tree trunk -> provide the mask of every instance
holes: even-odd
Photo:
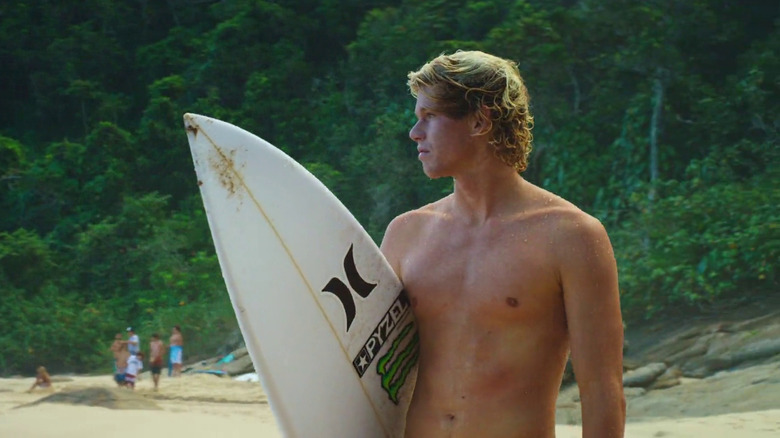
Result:
[[[649,167],[650,173],[650,186],[648,194],[648,209],[652,209],[656,194],[656,185],[659,178],[659,153],[658,139],[661,129],[661,124],[663,103],[665,88],[665,70],[661,68],[657,68],[653,83],[653,107],[650,126],[649,139],[649,147],[650,163]],[[650,248],[650,238],[645,234],[643,238],[643,246],[646,251]]]
[[[663,78],[664,74],[663,69],[659,68],[656,73],[653,84],[653,109],[652,113],[649,137],[650,157],[650,189],[648,197],[651,202],[655,199],[655,186],[659,177],[658,139],[661,128],[661,123],[665,86]]]

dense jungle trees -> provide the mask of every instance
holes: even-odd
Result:
[[[779,129],[780,120],[780,6],[777,2],[591,0],[184,0],[120,2],[107,0],[47,1],[9,0],[0,5],[0,288],[0,373],[31,372],[38,363],[56,363],[70,371],[90,371],[109,363],[104,352],[116,330],[133,323],[146,335],[180,323],[186,329],[192,350],[212,355],[235,324],[200,201],[180,116],[187,111],[218,117],[257,133],[293,155],[333,190],[378,241],[393,215],[432,200],[451,189],[450,181],[430,181],[421,173],[407,132],[413,121],[413,102],[405,86],[406,73],[439,53],[476,48],[516,60],[529,86],[536,118],[534,150],[526,177],[570,200],[606,223],[618,256],[624,310],[628,317],[649,317],[671,308],[703,307],[725,300],[756,300],[777,290],[780,253]]]

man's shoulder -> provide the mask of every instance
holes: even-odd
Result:
[[[428,229],[435,224],[436,218],[441,216],[442,212],[442,206],[444,201],[441,200],[416,209],[408,211],[397,216],[389,223],[384,234],[381,246],[382,251],[398,273],[400,268],[395,264],[399,261],[401,256],[408,251],[409,245],[418,240]]]
[[[440,200],[412,210],[403,213],[395,217],[388,226],[388,232],[393,231],[400,231],[413,229],[417,229],[432,220],[438,217],[442,214],[442,210],[447,198]]]
[[[577,207],[573,205],[555,207],[551,208],[548,215],[552,219],[550,225],[554,227],[554,234],[558,236],[560,240],[564,242],[575,243],[576,241],[597,239],[603,236],[606,237],[606,231],[600,220]]]
[[[533,204],[525,212],[524,216],[529,215],[538,219],[536,222],[541,224],[545,232],[557,238],[558,242],[569,246],[576,241],[599,239],[606,236],[606,231],[600,220],[586,212],[571,202],[546,190],[537,187],[537,195]]]
[[[533,188],[534,193],[532,205],[529,209],[535,214],[543,216],[549,222],[557,228],[563,226],[570,231],[574,231],[581,226],[591,226],[600,225],[600,221],[583,210],[571,202],[560,196],[545,189],[529,183]]]
[[[564,201],[550,206],[541,213],[542,220],[545,224],[544,229],[551,238],[552,247],[557,258],[562,261],[580,257],[580,255],[605,250],[612,247],[606,229],[599,219],[589,214],[568,201]]]

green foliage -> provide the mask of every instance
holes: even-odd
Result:
[[[55,256],[45,241],[36,234],[21,228],[12,233],[0,232],[0,273],[6,285],[17,290],[24,290],[31,295],[38,293],[44,288],[49,281],[52,273],[57,273]]]
[[[5,178],[9,178],[20,171],[25,162],[25,150],[21,143],[11,138],[0,136],[0,167],[4,172],[0,177]]]
[[[630,311],[639,315],[651,316],[665,308],[703,306],[722,300],[753,300],[776,289],[780,280],[776,275],[780,253],[780,190],[776,183],[780,170],[777,150],[744,143],[740,149],[714,152],[705,159],[692,162],[688,169],[689,180],[682,182],[671,181],[660,187],[661,199],[654,202],[644,199],[635,199],[638,208],[644,212],[614,234],[614,243],[621,272],[621,283],[624,304]],[[751,150],[761,149],[763,157],[774,163],[768,172],[737,181],[733,180],[733,171],[743,165],[740,159]]]
[[[706,306],[720,300],[749,299],[776,291],[780,101],[780,13],[771,1],[747,5],[709,0],[642,1],[609,0],[568,2],[545,0],[246,0],[195,3],[180,9],[167,2],[29,2],[10,0],[0,4],[0,57],[4,74],[0,87],[0,291],[4,298],[0,304],[0,373],[30,372],[39,364],[70,371],[92,370],[110,365],[107,349],[114,334],[132,323],[146,340],[155,330],[165,337],[173,324],[182,325],[191,357],[215,351],[237,329],[210,237],[182,125],[183,112],[201,113],[237,124],[287,151],[334,191],[378,242],[393,216],[437,199],[452,190],[451,180],[429,181],[422,173],[408,132],[414,122],[413,101],[405,85],[407,73],[439,53],[476,48],[516,60],[530,90],[535,121],[534,148],[526,178],[565,197],[603,221],[610,232],[619,260],[625,314],[648,316],[670,307]]]

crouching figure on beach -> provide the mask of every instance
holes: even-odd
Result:
[[[47,371],[45,367],[39,366],[36,371],[36,380],[27,392],[30,393],[35,389],[38,388],[50,390],[53,389],[52,384],[51,378]]]

